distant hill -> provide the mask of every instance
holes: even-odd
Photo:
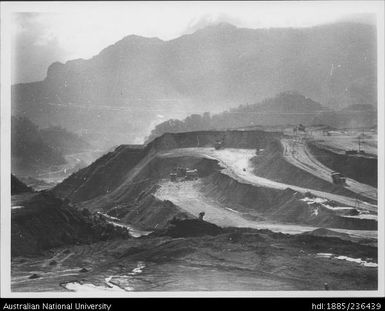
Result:
[[[372,127],[377,125],[377,111],[374,106],[368,105],[360,104],[351,105],[346,107],[339,111],[326,111],[317,116],[313,121],[314,124],[325,124],[333,127],[342,128],[351,128],[368,127]]]
[[[39,172],[55,166],[66,164],[65,155],[81,152],[90,148],[91,146],[77,135],[70,132],[64,129],[56,127],[41,129],[29,119],[24,117],[18,117],[12,116],[11,122],[12,128],[11,150],[12,172],[20,176],[27,175],[34,175]]]
[[[38,126],[31,122],[29,119],[25,118],[12,117],[11,124],[12,129],[11,132],[11,150],[12,172],[17,175],[34,174],[40,170],[48,168],[55,165],[60,165],[66,163],[66,162],[62,154],[57,150],[47,144],[43,139],[40,133]]]
[[[72,154],[91,149],[91,145],[85,141],[80,137],[78,135],[71,132],[61,127],[55,126],[57,127],[50,127],[40,130],[40,134],[42,138],[46,143],[54,148],[63,154]]]
[[[210,26],[170,41],[136,36],[128,36],[103,50],[97,55],[87,60],[81,59],[52,64],[47,71],[47,76],[43,81],[14,85],[12,89],[13,114],[27,116],[39,126],[57,125],[76,133],[84,131],[96,142],[110,146],[122,143],[139,143],[157,123],[169,118],[178,119],[205,111],[216,113],[242,104],[259,102],[266,98],[287,90],[296,90],[326,107],[338,110],[352,104],[367,104],[376,106],[376,72],[377,68],[376,51],[376,30],[374,26],[357,23],[336,23],[308,28],[252,29],[238,28],[229,24]]]
[[[147,140],[147,142],[165,133],[173,133],[195,131],[199,130],[220,129],[260,126],[283,126],[303,124],[306,125],[312,125],[321,124],[338,128],[345,127],[371,127],[376,124],[376,111],[373,106],[360,104],[349,106],[339,111],[332,110],[296,92],[283,92],[274,97],[269,98],[264,100],[260,103],[249,105],[243,105],[218,114],[212,115],[206,113],[202,115],[196,114],[191,115],[183,120],[178,120],[172,119],[159,124],[153,129]]]

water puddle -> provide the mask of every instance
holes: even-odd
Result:
[[[373,267],[377,268],[378,266],[378,264],[376,263],[367,261],[360,258],[353,258],[346,256],[335,256],[334,254],[328,253],[317,253],[317,255],[315,256],[322,258],[327,258],[341,260],[345,260],[350,262],[354,262],[363,266],[368,267]]]
[[[136,229],[129,225],[121,223],[120,222],[119,218],[118,218],[99,212],[96,213],[100,215],[103,217],[107,220],[107,222],[117,227],[126,228],[129,232],[130,236],[137,238],[148,235],[153,231],[144,231]]]
[[[112,286],[97,286],[91,283],[69,282],[71,283],[67,283],[63,286],[70,291],[81,292],[107,292],[105,291],[120,292],[125,291],[125,290],[117,286],[110,283]]]
[[[76,281],[67,283],[63,285],[67,290],[78,292],[103,292],[107,291],[118,292],[123,292],[136,290],[131,286],[129,286],[130,280],[135,276],[142,273],[144,268],[146,267],[145,263],[140,261],[134,269],[126,275],[120,275],[110,276],[104,279],[105,285],[95,285],[91,283],[85,283]],[[118,283],[129,283],[122,286],[121,284],[120,286],[113,282],[114,279],[121,281],[123,281]]]
[[[12,211],[13,209],[17,209],[24,208],[24,206],[13,206],[11,207]]]

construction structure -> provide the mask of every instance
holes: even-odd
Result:
[[[195,180],[199,178],[198,171],[197,169],[192,169],[181,167],[178,166],[170,172],[169,177],[171,182],[174,182],[186,180]]]
[[[332,172],[331,175],[332,180],[334,184],[339,185],[346,185],[346,178],[342,173],[336,172]]]
[[[193,169],[191,170],[187,169],[186,172],[185,180],[195,180],[199,178],[198,171],[197,169]]]

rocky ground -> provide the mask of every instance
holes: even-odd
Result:
[[[324,283],[328,283],[330,290],[373,290],[377,288],[376,247],[364,246],[332,237],[318,237],[310,234],[288,235],[262,230],[223,228],[197,220],[185,220],[176,222],[168,228],[138,239],[117,239],[110,241],[55,249],[34,258],[18,257],[12,261],[12,291],[82,291],[86,290],[131,291],[191,291],[208,290],[212,291],[225,290],[324,290]],[[347,261],[349,258],[359,258],[366,262]]]

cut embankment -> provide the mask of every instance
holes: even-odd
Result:
[[[197,169],[200,177],[205,177],[215,171],[222,169],[218,164],[218,162],[203,158],[197,157],[188,157],[188,156],[172,158],[166,158],[153,156],[145,159],[129,173],[121,184],[110,191],[106,191],[90,200],[84,200],[76,204],[79,207],[85,207],[91,210],[98,211],[105,211],[115,206],[123,204],[128,206],[137,203],[147,196],[155,192],[157,188],[157,184],[160,179],[168,178],[171,171],[177,167],[187,167]]]
[[[137,204],[128,209],[127,210],[125,215],[121,219],[121,221],[127,223],[132,224],[141,229],[150,230],[166,228],[170,221],[174,219],[185,219],[196,218],[188,213],[178,208],[173,202],[166,200],[160,200],[151,195],[146,196]]]
[[[222,141],[226,148],[255,148],[258,146],[263,149],[272,139],[281,137],[283,135],[278,132],[267,132],[259,130],[252,130],[248,131],[244,130],[236,131],[238,130],[228,130],[226,131],[201,131],[177,133],[167,133],[149,143],[147,147],[157,151],[184,148],[199,147],[197,148],[208,147],[213,147],[218,140]]]
[[[101,157],[89,166],[73,174],[53,189],[54,194],[61,198],[66,198],[73,202],[77,203],[89,200],[113,191],[126,182],[131,180],[135,176],[137,171],[141,171],[155,157],[157,153],[161,151],[182,148],[201,147],[213,147],[216,141],[221,140],[227,147],[236,148],[254,148],[258,146],[263,149],[274,138],[280,137],[280,133],[267,132],[255,130],[256,131],[203,131],[180,133],[170,133],[162,135],[146,145],[133,147],[129,145],[123,145]],[[152,176],[160,175],[155,171],[152,171]]]
[[[129,224],[139,229],[150,230],[164,228],[168,221],[175,217],[180,218],[190,218],[192,217],[188,212],[184,211],[168,200],[162,200],[153,196],[159,187],[158,181],[169,177],[169,173],[177,166],[188,167],[197,169],[201,177],[207,176],[213,172],[221,169],[216,161],[195,157],[163,158],[153,157],[137,170],[135,174],[128,178],[118,187],[112,191],[96,197],[90,200],[81,202],[76,204],[79,209],[84,208],[94,212],[99,211],[118,218],[120,222]]]
[[[273,140],[264,151],[262,155],[254,157],[251,161],[256,175],[270,179],[279,182],[326,192],[360,199],[370,203],[375,204],[376,202],[362,195],[356,193],[345,188],[327,181],[299,168],[285,160],[283,153],[283,146],[279,140]]]
[[[349,208],[345,209],[343,214],[340,209],[332,207],[335,203],[327,200],[318,201],[310,194],[301,194],[289,188],[284,190],[259,187],[245,183],[241,183],[225,174],[219,172],[211,175],[203,181],[203,185],[199,189],[205,196],[233,209],[256,217],[257,219],[262,217],[268,220],[272,220],[287,223],[307,225],[323,227],[359,230],[377,230],[377,221],[374,219],[367,219],[347,217],[358,212],[353,208]]]
[[[53,193],[59,197],[68,199],[72,202],[80,202],[88,200],[111,191],[120,185],[125,180],[127,173],[131,170],[144,158],[145,154],[144,149],[121,146],[103,156],[87,167],[82,169],[69,177],[53,189]]]
[[[376,219],[353,217],[360,212],[351,207],[345,208],[343,212],[336,202],[328,200],[308,202],[314,195],[331,198],[338,195],[323,196],[318,192],[342,194],[354,203],[345,205],[354,206],[355,194],[346,189],[336,186],[309,173],[287,162],[282,155],[282,146],[274,133],[230,131],[228,132],[198,132],[174,134],[166,134],[144,147],[121,146],[111,153],[106,155],[87,168],[73,175],[54,189],[55,193],[67,198],[79,208],[86,208],[93,212],[100,211],[139,228],[151,229],[164,226],[173,217],[190,213],[189,208],[193,207],[196,212],[206,205],[208,209],[213,209],[211,215],[218,215],[215,219],[229,226],[236,225],[232,211],[225,220],[220,219],[222,210],[245,212],[246,217],[283,223],[329,227],[334,228],[375,230],[377,226]],[[165,181],[169,179],[169,173],[178,166],[197,169],[202,187],[192,189],[191,199],[185,192],[184,182],[176,182],[173,187],[164,188]],[[257,145],[266,150],[254,159],[254,168],[258,176],[252,173],[248,162],[253,153],[253,149],[236,149],[238,148],[250,148]],[[235,149],[215,150],[211,146],[220,135]],[[159,184],[163,190],[164,196],[159,195]],[[239,219],[243,226],[245,219]],[[307,193],[313,189],[315,194]],[[191,205],[187,209],[183,204]],[[213,206],[210,201],[216,202]]]
[[[156,228],[163,228],[167,222],[175,217],[187,218],[192,215],[197,216],[200,211],[207,210],[207,216],[216,223],[225,226],[249,226],[248,220],[272,221],[289,224],[303,225],[358,230],[374,230],[378,227],[376,220],[347,217],[359,213],[353,208],[346,208],[342,214],[334,202],[326,200],[322,202],[309,202],[305,198],[313,196],[299,193],[289,188],[285,189],[276,189],[245,183],[222,172],[223,168],[217,160],[193,156],[159,157],[155,156],[139,168],[136,173],[111,192],[77,204],[78,208],[86,208],[93,211],[102,211],[112,216],[117,217],[123,222],[144,230],[152,230]],[[190,182],[166,182],[169,186],[165,187],[165,181],[169,179],[169,174],[176,166],[180,166],[198,169],[201,181],[192,187]],[[231,211],[237,211],[245,214],[246,220],[241,215],[236,215]],[[230,211],[228,216],[224,210]]]
[[[336,153],[329,150],[320,146],[314,142],[309,142],[308,146],[311,152],[317,160],[326,166],[334,170],[342,173],[348,177],[354,179],[358,181],[372,186],[377,187],[378,178],[377,171],[377,167],[378,163],[377,158],[373,158],[358,156],[352,156],[341,154]]]

